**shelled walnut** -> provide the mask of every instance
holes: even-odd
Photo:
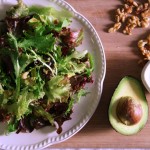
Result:
[[[148,10],[149,8],[149,3],[145,3],[143,4],[139,4],[138,7],[136,7],[135,13],[138,14],[140,14]]]
[[[127,16],[127,14],[124,9],[122,9],[118,8],[116,12],[116,14],[115,18],[116,22],[124,22]]]
[[[141,52],[144,57],[145,60],[150,60],[150,33],[149,35],[146,39],[142,40],[141,39],[138,43],[138,46]]]
[[[141,15],[143,18],[146,17],[150,17],[150,9],[147,10],[141,13]]]
[[[138,3],[133,0],[124,0],[125,3],[132,5],[136,7],[138,7]]]
[[[133,7],[135,6],[132,5],[124,4],[124,9],[127,14],[131,14],[133,11]]]
[[[115,32],[120,29],[120,28],[123,24],[125,26],[122,32],[125,34],[131,35],[132,34],[132,30],[137,27],[145,28],[149,27],[150,21],[149,16],[150,18],[150,0],[146,0],[148,1],[144,3],[139,3],[133,0],[124,0],[124,5],[116,10],[115,18],[115,22],[113,26],[107,31],[110,32]]]
[[[125,28],[123,31],[123,33],[130,35],[132,34],[132,30],[136,27],[138,26],[139,28],[141,25],[141,23],[138,17],[136,16],[132,16],[128,18],[126,27]]]
[[[107,32],[111,33],[116,31],[120,29],[121,25],[121,22],[116,22],[118,23],[115,23],[113,27],[109,29],[109,31]]]
[[[141,26],[144,28],[147,28],[149,26],[150,22],[148,17],[143,17],[145,18],[142,18],[141,22]]]

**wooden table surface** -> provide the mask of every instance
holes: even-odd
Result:
[[[48,148],[110,148],[150,148],[150,118],[144,128],[144,129],[137,134],[132,136],[124,136],[114,131],[109,122],[108,117],[108,109],[111,97],[119,81],[126,75],[131,75],[137,77],[139,80],[140,78],[141,71],[143,67],[143,64],[138,64],[138,61],[141,59],[139,51],[137,47],[137,41],[142,38],[146,37],[150,32],[150,27],[146,29],[142,29],[138,28],[133,31],[133,35],[125,35],[120,32],[115,33],[111,33],[111,34],[107,32],[108,28],[113,24],[113,15],[114,11],[118,6],[122,5],[122,0],[65,0],[69,3],[79,12],[82,14],[90,21],[97,31],[100,37],[104,47],[105,51],[107,67],[105,80],[104,85],[103,93],[98,107],[96,111],[91,119],[82,130],[75,135],[71,138],[64,142],[55,145]],[[150,95],[145,91],[149,105],[150,105]]]

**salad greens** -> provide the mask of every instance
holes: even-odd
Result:
[[[93,58],[88,52],[87,50],[77,51],[76,47],[83,43],[83,31],[82,29],[74,31],[69,28],[71,21],[71,14],[63,10],[59,11],[50,7],[38,7],[36,6],[28,7],[20,0],[18,0],[18,4],[9,9],[6,13],[6,17],[2,21],[0,36],[0,122],[7,122],[8,124],[7,132],[11,132],[16,131],[16,133],[23,132],[31,132],[34,130],[48,125],[53,126],[57,123],[59,127],[57,130],[58,134],[62,131],[61,126],[63,122],[69,119],[72,112],[74,104],[79,100],[81,96],[85,96],[86,94],[84,87],[86,83],[92,83],[92,72],[94,68]]]

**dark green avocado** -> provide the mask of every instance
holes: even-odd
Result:
[[[141,82],[135,78],[130,76],[125,76],[120,82],[115,91],[111,99],[108,112],[109,118],[109,120],[113,128],[118,132],[124,135],[131,135],[135,134],[141,130],[145,125],[147,121],[148,117],[148,105],[144,91]]]

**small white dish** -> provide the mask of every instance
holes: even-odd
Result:
[[[145,87],[148,91],[150,94],[150,61],[148,61],[144,67],[141,73],[141,78],[143,83]]]

